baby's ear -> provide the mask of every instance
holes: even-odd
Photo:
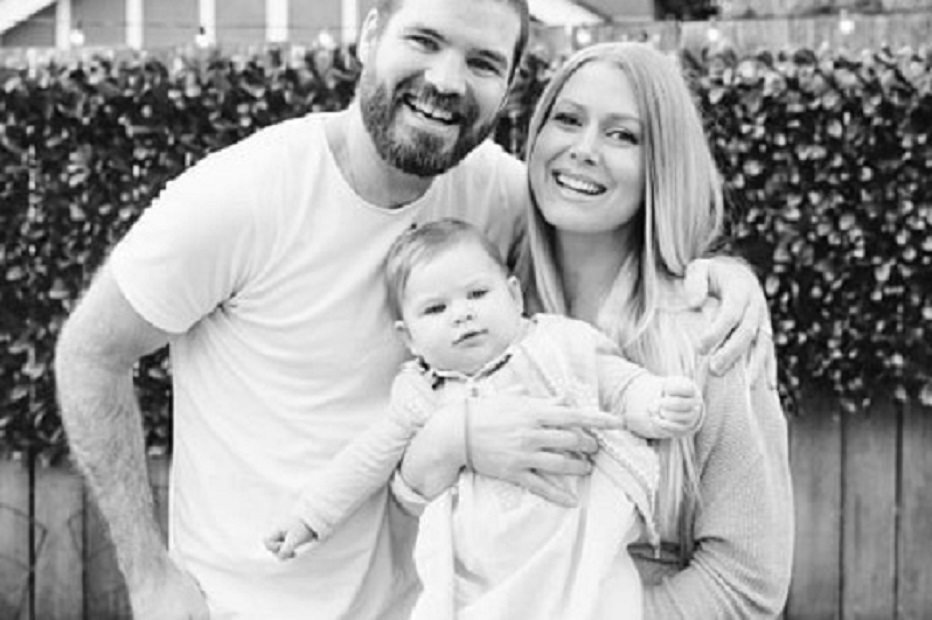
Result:
[[[517,277],[511,275],[507,280],[509,289],[519,309],[520,313],[524,314],[524,299],[521,284]]]
[[[396,320],[394,324],[395,329],[398,333],[403,343],[414,356],[418,356],[418,355],[411,338],[410,332],[403,320]]]

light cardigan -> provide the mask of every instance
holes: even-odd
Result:
[[[683,618],[706,620],[772,618],[784,608],[790,583],[794,534],[793,500],[788,455],[787,424],[776,389],[768,388],[763,378],[749,388],[743,362],[739,362],[722,377],[708,376],[702,389],[707,419],[694,438],[699,476],[701,503],[693,523],[693,551],[684,568],[680,566],[677,552],[670,553],[668,548],[678,546],[679,541],[666,541],[659,559],[649,544],[639,545],[633,553],[645,584],[645,620],[672,620]],[[704,326],[692,325],[689,333],[700,334]]]

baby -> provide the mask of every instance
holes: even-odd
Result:
[[[496,248],[473,226],[457,220],[442,220],[408,231],[396,241],[387,258],[385,270],[389,301],[399,334],[415,358],[404,365],[394,381],[389,414],[345,448],[324,469],[312,473],[299,498],[294,513],[264,541],[268,549],[282,559],[293,558],[296,548],[327,537],[361,502],[390,481],[398,496],[413,495],[396,470],[411,439],[430,416],[449,404],[466,403],[467,441],[471,400],[505,392],[560,399],[572,406],[605,410],[623,417],[625,430],[594,431],[600,445],[591,477],[568,476],[560,482],[579,498],[575,507],[558,506],[512,484],[464,470],[454,485],[427,505],[421,517],[414,558],[424,589],[411,617],[435,620],[447,618],[505,619],[512,618],[641,618],[641,583],[625,548],[646,528],[650,538],[656,540],[652,510],[659,474],[658,458],[644,438],[660,439],[685,436],[699,429],[703,408],[698,386],[686,377],[657,377],[623,358],[611,342],[590,324],[556,315],[523,316],[523,296],[517,279],[509,274]]]

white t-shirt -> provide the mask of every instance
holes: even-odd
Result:
[[[342,177],[327,143],[322,113],[275,125],[207,158],[170,183],[113,252],[111,266],[121,290],[137,312],[156,327],[178,335],[171,343],[174,396],[174,432],[169,514],[169,542],[172,553],[205,589],[213,618],[381,619],[406,616],[416,587],[409,553],[415,525],[394,511],[384,491],[369,500],[314,554],[282,563],[263,548],[262,537],[287,512],[308,471],[318,467],[386,411],[391,382],[405,356],[385,304],[382,261],[395,237],[414,223],[449,216],[469,220],[481,227],[507,254],[521,228],[527,189],[523,165],[489,141],[478,148],[456,169],[436,179],[423,198],[397,210],[374,207],[357,196]]]

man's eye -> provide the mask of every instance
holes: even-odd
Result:
[[[489,75],[499,75],[503,74],[503,71],[498,64],[481,58],[477,58],[469,61],[469,65],[478,73]]]
[[[425,35],[416,34],[408,36],[408,40],[413,43],[417,47],[426,51],[436,51],[439,47],[438,43],[432,38]]]

